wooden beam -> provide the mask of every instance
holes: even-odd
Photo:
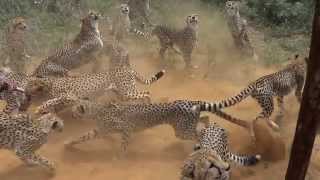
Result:
[[[312,34],[310,51],[308,65],[308,69],[306,81],[303,94],[303,97],[300,110],[293,144],[286,176],[286,180],[304,180],[308,169],[309,164],[317,129],[318,123],[320,119],[320,6],[319,8],[320,3],[319,0],[316,0],[315,14],[314,16]]]

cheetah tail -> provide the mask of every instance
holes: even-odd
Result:
[[[249,85],[249,86],[236,95],[228,98],[224,100],[217,102],[202,102],[197,105],[194,106],[193,109],[197,109],[199,105],[200,107],[200,111],[206,111],[214,113],[218,110],[232,106],[240,102],[250,95],[252,95],[251,94],[255,88],[253,85]]]
[[[220,110],[218,110],[213,114],[215,114],[220,117],[230,122],[238,125],[249,130],[250,126],[250,125],[247,121],[240,119],[234,117]]]
[[[229,159],[234,162],[242,166],[251,166],[257,164],[261,159],[261,155],[236,155],[230,152],[229,153]]]
[[[153,75],[150,79],[146,79],[142,76],[137,73],[135,75],[137,80],[141,83],[148,85],[153,84],[151,83],[155,82],[161,78],[165,74],[165,70],[162,70]]]
[[[137,29],[133,28],[131,31],[136,35],[143,38],[147,40],[151,39],[151,34],[147,33],[148,32],[143,32]]]
[[[234,96],[228,98],[219,102],[221,104],[222,108],[224,108],[232,106],[240,102],[249,96],[255,89],[254,85],[249,85],[249,86],[242,90],[241,92]]]

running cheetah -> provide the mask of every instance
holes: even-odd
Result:
[[[137,90],[136,84],[136,80],[142,83],[149,85],[161,78],[164,74],[164,71],[161,71],[152,76],[150,79],[146,79],[140,75],[133,69],[129,67],[122,66],[113,67],[111,71],[93,74],[87,74],[75,77],[51,78],[38,78],[30,81],[26,89],[26,93],[34,95],[37,94],[41,96],[49,96],[51,99],[41,105],[38,109],[38,113],[41,113],[54,110],[55,111],[59,111],[65,107],[71,105],[75,103],[80,99],[87,98],[95,96],[101,92],[109,91],[111,90],[117,93],[120,98],[132,100],[141,99],[145,99],[149,100],[150,98],[149,92],[141,92]]]
[[[265,119],[270,127],[278,131],[279,126],[269,118],[274,110],[273,97],[276,96],[278,101],[279,113],[276,118],[279,121],[283,118],[284,104],[283,98],[295,89],[295,95],[298,101],[301,102],[303,86],[304,85],[306,70],[306,62],[309,58],[299,58],[299,55],[295,55],[295,58],[290,61],[294,61],[289,64],[284,68],[277,72],[262,77],[255,81],[251,83],[244,89],[238,94],[220,102],[229,107],[241,102],[243,100],[249,96],[253,97],[259,104],[263,111],[254,119],[250,129],[251,133],[251,137],[255,140],[254,130],[254,126],[257,120],[261,119]]]
[[[14,151],[17,156],[24,162],[29,165],[39,165],[48,169],[51,174],[55,172],[54,164],[45,158],[35,153],[41,146],[47,143],[49,134],[53,131],[59,131],[61,132],[64,126],[63,121],[54,115],[50,114],[46,114],[42,116],[38,119],[34,121],[32,119],[29,115],[25,114],[21,114],[14,116],[10,116],[7,114],[0,112],[0,148]]]
[[[200,111],[197,105],[203,105],[208,108],[202,111],[209,111],[218,115],[232,122],[238,122],[233,119],[218,109],[224,108],[223,104],[208,103],[201,101],[178,100],[173,102],[168,103],[150,104],[146,103],[134,104],[122,104],[108,103],[102,104],[82,99],[80,103],[73,107],[73,116],[79,118],[91,118],[96,120],[97,126],[96,128],[73,140],[66,142],[66,146],[70,147],[77,144],[83,143],[90,140],[98,138],[105,137],[109,134],[114,133],[121,133],[122,137],[122,144],[121,142],[122,151],[125,152],[127,148],[131,134],[134,132],[141,131],[158,125],[165,124],[171,125],[175,132],[175,137],[185,140],[191,140],[196,138],[196,126],[199,121]],[[246,121],[237,125],[247,128]]]
[[[226,17],[229,28],[230,31],[234,41],[235,46],[244,54],[254,58],[257,59],[257,55],[256,55],[251,43],[247,27],[247,21],[243,18],[240,15],[240,2],[236,1],[226,1],[225,6]]]
[[[100,16],[97,12],[90,11],[86,17],[82,19],[81,30],[80,32],[72,42],[66,44],[63,48],[59,49],[52,55],[43,60],[33,73],[32,76],[41,77],[52,76],[56,76],[60,77],[63,76],[67,76],[69,71],[72,69],[77,68],[92,61],[92,59],[96,59],[96,54],[103,48],[103,44],[98,27],[98,21]]]
[[[242,156],[236,155],[229,151],[228,144],[228,136],[226,130],[215,123],[210,122],[204,127],[197,131],[198,140],[196,140],[200,143],[195,146],[195,152],[192,153],[185,162],[183,166],[181,176],[181,180],[198,180],[206,179],[204,180],[219,179],[229,179],[230,168],[229,161],[232,161],[242,166],[249,166],[254,165],[261,159],[261,155],[249,156]],[[198,126],[199,126],[204,123],[199,123]]]
[[[30,56],[26,53],[26,45],[25,38],[28,26],[27,25],[26,20],[22,17],[17,17],[10,21],[6,30],[5,36],[6,43],[4,48],[4,52],[7,57],[7,58],[2,57],[5,61],[3,65],[5,66],[9,66],[9,68],[15,72],[23,73],[26,72],[26,63],[30,60]]]

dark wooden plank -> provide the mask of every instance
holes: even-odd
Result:
[[[320,117],[320,17],[319,0],[316,1],[315,13],[313,23],[312,35],[310,51],[308,65],[308,71],[300,110],[293,144],[286,176],[286,180],[304,180],[308,169],[309,164],[316,133],[317,127]]]

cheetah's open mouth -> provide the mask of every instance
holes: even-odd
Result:
[[[127,9],[123,9],[122,12],[124,14],[128,14],[129,12],[129,10]]]

